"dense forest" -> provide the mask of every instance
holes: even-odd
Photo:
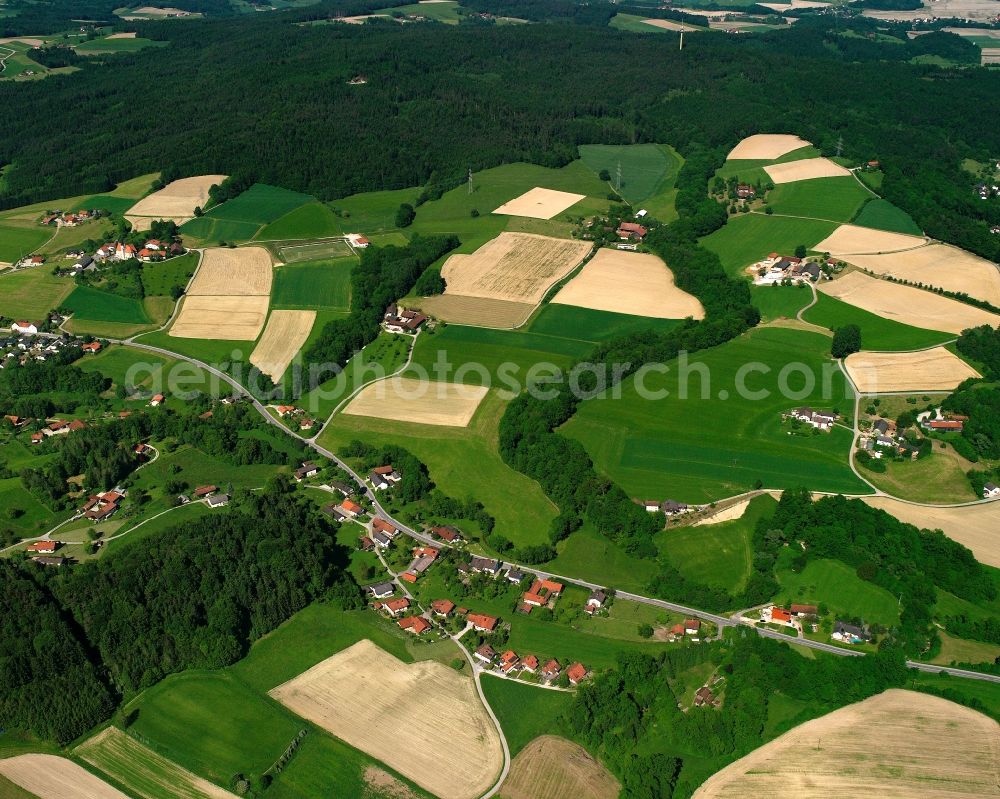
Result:
[[[28,562],[0,561],[0,611],[0,711],[4,723],[65,744],[112,714],[116,701],[154,684],[166,675],[189,668],[219,668],[242,658],[250,644],[314,600],[329,599],[348,609],[363,606],[361,592],[345,570],[349,553],[337,545],[329,524],[310,503],[277,482],[262,493],[242,493],[229,513],[200,518],[137,542],[108,557],[56,573]]]

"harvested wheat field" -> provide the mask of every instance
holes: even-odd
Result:
[[[825,158],[811,158],[785,163],[765,166],[764,169],[775,184],[780,184],[816,178],[827,177],[850,176],[849,170]]]
[[[591,309],[664,319],[704,318],[704,310],[699,300],[676,286],[671,271],[662,260],[654,255],[608,249],[601,249],[568,284],[557,293],[551,302]]]
[[[137,32],[122,32],[112,34],[106,37],[108,40],[123,39],[133,39],[137,37]]]
[[[751,499],[745,499],[739,501],[708,517],[695,522],[692,526],[706,526],[739,519],[743,516]]]
[[[170,336],[182,338],[252,341],[259,335],[267,315],[269,298],[265,296],[188,296],[183,298],[180,313],[168,332]]]
[[[801,725],[714,774],[694,794],[695,799],[756,799],[824,799],[878,795],[880,799],[951,798],[1000,796],[1000,725],[987,716],[939,697],[897,689],[893,689]]]
[[[366,639],[327,659],[288,682],[271,690],[269,694],[294,712],[381,761],[441,799],[474,799],[492,786],[504,761],[498,732],[476,694],[473,680],[434,660],[405,664]]]
[[[908,391],[951,391],[967,378],[981,376],[964,361],[942,346],[914,352],[860,352],[849,355],[845,360],[846,370],[860,392],[867,394]]]
[[[827,252],[834,256],[842,256],[862,254],[881,254],[915,249],[926,244],[928,240],[922,237],[899,233],[884,231],[848,224],[839,226],[827,237],[812,248],[819,252]]]
[[[890,275],[896,278],[974,297],[988,302],[995,306],[1000,306],[1000,271],[995,264],[958,248],[942,244],[932,244],[911,251],[878,255],[855,255],[848,258],[851,264],[880,275]]]
[[[923,529],[941,530],[945,535],[970,549],[980,562],[1000,569],[1000,501],[957,507],[935,507],[914,505],[891,497],[863,497],[866,504],[883,510],[900,520]]]
[[[536,187],[496,208],[492,213],[534,218],[547,220],[564,211],[581,200],[585,199],[585,195]]]
[[[519,327],[526,322],[536,307],[535,303],[516,302],[467,296],[445,294],[420,299],[420,310],[424,313],[450,323],[502,329]]]
[[[76,748],[74,753],[144,799],[158,799],[165,794],[178,799],[236,799],[235,795],[199,777],[158,754],[116,727],[109,727]]]
[[[665,19],[643,19],[642,23],[659,28],[674,31],[697,31],[704,29],[692,25]]]
[[[473,253],[453,255],[443,265],[441,273],[446,282],[446,294],[538,304],[551,285],[569,274],[592,249],[591,243],[534,234],[504,232],[482,246]]]
[[[786,134],[758,134],[747,137],[740,142],[728,153],[727,160],[774,160],[788,153],[803,147],[809,146],[810,142],[804,140],[797,136]],[[720,16],[725,16],[728,12],[715,12]]]
[[[760,3],[758,4],[773,11],[782,12],[793,10],[798,10],[823,8],[832,4],[828,2],[821,2],[818,0],[791,0],[791,3]]]
[[[306,341],[312,329],[316,315],[316,311],[286,310],[276,310],[271,312],[262,335],[250,357],[250,362],[271,377],[273,381],[278,382],[292,360]]]
[[[363,777],[368,788],[380,799],[420,799],[413,789],[383,769],[373,766],[368,766],[365,771]],[[433,0],[421,0],[421,2],[430,2]],[[441,2],[449,2],[452,0],[441,0]]]
[[[856,271],[832,281],[822,281],[817,286],[818,291],[880,316],[917,327],[959,334],[965,329],[986,324],[995,327],[1000,323],[1000,316],[924,290],[892,283]]]
[[[271,289],[273,270],[270,253],[262,247],[253,246],[238,248],[209,248],[204,251],[197,273],[188,291],[188,295],[226,296],[268,295]]]
[[[617,799],[622,788],[610,772],[581,746],[561,737],[546,735],[534,739],[513,759],[510,771],[499,792],[500,799]]]
[[[204,207],[208,200],[208,191],[211,186],[222,182],[228,176],[222,175],[202,175],[173,181],[162,189],[141,199],[126,212],[125,218],[134,223],[143,216],[152,219],[170,219],[187,221],[192,218],[196,207]]]
[[[125,794],[91,774],[82,767],[66,758],[47,754],[24,754],[0,760],[0,775],[41,799],[130,799]]]
[[[348,404],[342,412],[348,415],[364,416],[430,425],[464,427],[468,425],[487,392],[486,387],[408,378],[394,376],[371,384],[362,389]]]

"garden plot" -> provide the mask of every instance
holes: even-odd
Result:
[[[205,250],[197,273],[187,293],[193,296],[232,296],[265,295],[270,294],[273,272],[271,257],[267,250],[262,247],[244,247],[242,248],[213,248]]]
[[[547,220],[566,210],[581,200],[585,199],[585,195],[536,187],[496,208],[492,213],[534,218]]]
[[[804,140],[797,136],[786,134],[757,134],[745,138],[731,150],[727,157],[728,160],[773,160],[793,151],[810,145],[810,142]],[[710,12],[720,16],[724,16],[729,12]],[[696,11],[685,11],[685,13],[701,13]],[[705,12],[706,17],[709,12]]]
[[[510,773],[501,787],[500,795],[506,799],[617,799],[622,788],[610,772],[581,746],[561,737],[546,735],[532,740],[512,761]]]
[[[966,379],[981,376],[964,361],[943,347],[936,347],[932,349],[913,352],[860,352],[849,355],[845,361],[845,367],[850,377],[861,393],[869,394],[908,391],[951,391]]]
[[[488,390],[486,387],[398,377],[391,377],[367,386],[352,399],[343,411],[346,415],[365,416],[420,424],[459,427],[467,427]]]
[[[921,247],[928,242],[923,237],[868,228],[855,225],[845,224],[840,226],[812,248],[819,252],[827,252],[834,256],[843,256],[865,254],[880,254],[910,250]]]
[[[985,715],[939,697],[893,689],[801,725],[714,774],[694,793],[695,799],[757,799],[817,799],[829,797],[877,795],[889,799],[932,796],[953,798],[997,796],[997,775],[1000,768],[1000,725]]]
[[[607,249],[601,249],[571,281],[558,292],[551,302],[596,310],[665,319],[704,318],[704,310],[698,299],[678,288],[674,282],[673,274],[663,261],[654,255]]]
[[[265,329],[250,358],[250,362],[275,381],[279,381],[293,359],[308,338],[316,318],[316,312],[309,310],[276,310],[271,312]]]
[[[908,251],[878,255],[853,255],[846,259],[852,264],[879,275],[887,275],[913,283],[965,294],[1000,307],[1000,271],[995,264],[958,248],[942,244],[933,244]]]
[[[298,714],[387,765],[442,799],[474,799],[489,790],[501,769],[504,758],[498,733],[479,699],[472,680],[433,660],[406,665],[366,639],[336,654],[269,692],[270,696]]]
[[[266,295],[252,296],[188,296],[183,298],[180,313],[169,331],[169,336],[182,338],[252,341],[259,335],[267,315],[269,299]]]
[[[825,158],[810,158],[779,164],[765,166],[764,169],[775,184],[780,184],[816,178],[842,176],[847,176],[851,174],[849,170]]]
[[[817,287],[819,291],[887,319],[891,319],[911,326],[960,334],[965,329],[986,324],[995,327],[1000,324],[1000,316],[928,291],[893,283],[856,272],[852,272],[835,280],[820,282]]]
[[[219,184],[228,176],[224,175],[203,175],[173,181],[162,189],[140,200],[127,211],[125,217],[139,229],[148,229],[150,222],[155,219],[170,219],[180,224],[194,217],[195,207],[204,208],[208,201],[208,191],[211,186]]]
[[[74,762],[62,757],[46,754],[24,754],[0,760],[0,775],[41,799],[130,799],[127,795],[96,777]]]

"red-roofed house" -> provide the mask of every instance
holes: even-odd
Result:
[[[431,625],[421,616],[402,618],[398,621],[398,625],[404,630],[416,635],[419,635],[431,629]]]
[[[790,608],[791,612],[797,616],[801,616],[816,615],[818,610],[817,606],[798,604],[792,604]]]
[[[782,608],[774,607],[770,612],[771,621],[775,623],[786,623],[791,621],[792,615],[790,612]]]
[[[496,653],[490,645],[484,643],[474,651],[474,656],[485,663],[490,663],[496,658]]]
[[[528,592],[524,594],[523,599],[524,603],[531,606],[540,607],[546,605],[549,601],[557,598],[563,590],[563,585],[548,579],[539,579],[534,581]]]
[[[533,674],[538,670],[538,660],[536,656],[532,655],[528,655],[522,659],[521,664],[523,670]]]
[[[408,609],[410,605],[409,599],[405,597],[395,599],[385,603],[384,608],[394,617]]]
[[[417,575],[412,572],[404,572],[399,575],[402,580],[412,584],[417,582]]]
[[[149,405],[152,407],[156,407],[160,405],[164,400],[164,395],[160,394],[155,394],[151,399]]]
[[[86,353],[95,353],[99,352],[102,347],[100,342],[95,341],[81,345],[81,350]]]
[[[561,665],[554,659],[552,659],[546,663],[542,669],[542,677],[546,680],[550,681],[558,678],[561,672]]]
[[[384,533],[391,538],[395,538],[399,534],[399,530],[391,524],[380,518],[375,518],[372,522],[373,530]]]
[[[684,628],[685,634],[692,635],[697,635],[700,631],[701,624],[700,620],[694,619],[687,619],[684,623]]]
[[[455,605],[453,602],[447,599],[439,599],[431,602],[431,608],[435,615],[442,617],[447,617],[453,612]]]
[[[567,675],[571,684],[575,686],[585,679],[589,676],[589,671],[580,663],[578,662],[571,665],[567,670]]]
[[[204,498],[212,495],[219,489],[214,485],[199,486],[194,490],[193,495],[196,498]]]
[[[26,548],[26,552],[39,553],[52,553],[56,551],[59,542],[45,540],[47,541],[39,541],[29,544]]]
[[[483,632],[493,632],[499,622],[499,619],[485,614],[473,613],[469,613],[467,619],[473,626],[476,631]]]
[[[337,506],[344,514],[353,518],[362,512],[363,508],[355,502],[345,499],[341,505]]]
[[[964,422],[957,420],[936,420],[929,422],[928,426],[930,430],[952,431],[961,432],[964,428]]]
[[[31,440],[32,444],[41,444],[44,438],[44,434],[40,431],[31,434]]]
[[[640,241],[644,238],[648,231],[645,227],[636,223],[622,222],[617,229],[617,234],[621,240],[635,240]]]
[[[500,656],[500,668],[503,673],[507,674],[520,665],[520,660],[516,653],[512,650],[508,650]]]

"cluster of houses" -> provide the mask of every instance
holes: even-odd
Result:
[[[36,445],[40,444],[47,438],[54,436],[67,435],[72,432],[76,432],[85,429],[86,425],[83,421],[78,419],[69,421],[57,419],[48,422],[41,430],[36,431],[31,434],[31,441],[32,445]],[[24,419],[20,417],[14,417],[8,416],[7,418],[12,421],[16,429],[31,421],[30,419]]]
[[[383,465],[373,469],[370,473],[368,478],[374,491],[385,490],[402,480],[402,475],[391,465]]]
[[[64,212],[60,210],[49,211],[41,218],[40,222],[43,226],[66,227],[73,227],[101,216],[101,211],[94,209],[89,209],[70,212]]]
[[[178,504],[185,505],[193,501],[202,501],[209,507],[213,509],[223,507],[229,504],[231,498],[229,494],[220,492],[217,486],[212,484],[197,487],[190,495],[182,494],[177,497]]]
[[[304,410],[292,405],[279,405],[272,406],[279,418],[292,422],[297,421],[299,430],[302,431],[311,430],[315,425],[315,421],[311,418],[307,416]]]
[[[754,285],[797,284],[808,282],[814,283],[819,281],[823,273],[820,263],[793,256],[783,256],[776,252],[772,252],[764,259],[754,264],[747,270],[754,275]],[[835,267],[839,263],[834,258],[827,262]]]
[[[120,487],[89,496],[81,509],[82,516],[96,523],[106,521],[120,509],[121,500],[127,496],[127,492]]]
[[[987,200],[993,197],[1000,197],[1000,185],[993,183],[980,182],[975,188],[976,193],[981,200]]]
[[[63,337],[36,336],[39,329],[45,323],[17,320],[9,327],[13,335],[0,339],[0,369],[22,366],[34,361],[42,362],[69,347],[80,347],[85,354],[97,353],[101,348],[100,342],[84,343],[81,338]],[[63,317],[56,316],[60,321]]]
[[[414,333],[427,321],[427,317],[415,309],[407,309],[394,302],[386,307],[383,319],[383,327],[388,332],[400,334],[407,333]]]
[[[816,622],[818,614],[818,608],[814,605],[791,603],[788,608],[773,605],[762,608],[760,612],[760,622],[788,627],[800,634],[803,629],[803,623],[811,624],[813,631],[817,629]],[[871,641],[871,636],[867,629],[839,620],[835,620],[830,638],[837,642],[855,645]]]
[[[651,513],[658,512],[662,512],[668,517],[677,516],[702,510],[702,506],[690,505],[670,499],[662,501],[658,500],[635,500],[636,503],[642,505],[646,511]]]
[[[792,419],[822,431],[830,431],[834,423],[839,419],[839,415],[831,411],[816,411],[808,407],[801,407],[792,410],[782,416],[787,419]]]
[[[481,663],[482,667],[505,676],[514,676],[520,673],[538,675],[543,683],[550,684],[559,679],[563,672],[561,664],[554,658],[540,666],[537,656],[529,654],[522,657],[510,648],[499,655],[490,644],[484,643],[474,651],[474,658]],[[581,662],[575,662],[564,670],[571,686],[576,686],[590,676],[590,672]]]
[[[102,264],[128,261],[134,259],[147,263],[157,262],[185,254],[186,250],[179,242],[169,242],[151,238],[141,245],[134,245],[130,243],[116,242],[105,243],[91,255],[82,250],[69,250],[64,255],[65,259],[72,260],[72,265],[66,269],[58,268],[58,275],[63,276],[76,277],[82,273],[96,271]],[[31,256],[33,260],[42,256]]]
[[[26,548],[26,552],[31,556],[31,560],[43,566],[52,566],[59,567],[68,563],[68,558],[54,554],[62,544],[58,541],[48,540],[40,540],[29,544]]]
[[[899,434],[895,422],[883,418],[879,418],[873,421],[871,429],[862,435],[859,442],[859,447],[874,458],[881,459],[884,453],[888,453],[894,457],[908,457],[914,461],[919,455],[920,450],[904,436]]]

